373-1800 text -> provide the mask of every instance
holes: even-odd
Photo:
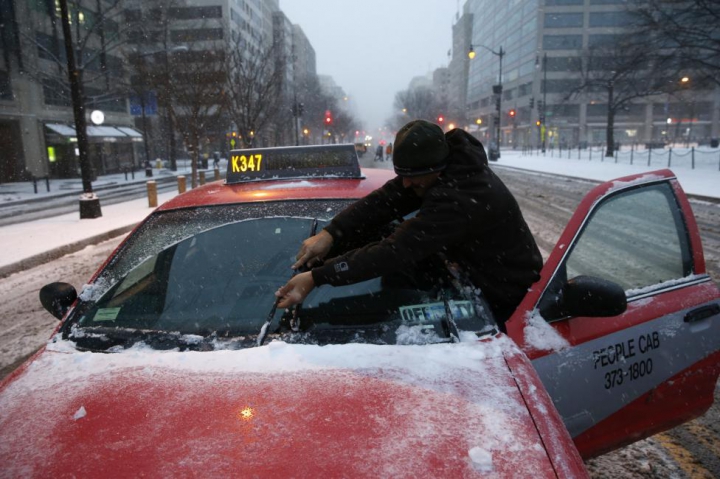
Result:
[[[652,373],[653,367],[652,358],[648,358],[644,360],[634,362],[625,368],[616,368],[605,373],[605,389],[610,389],[614,387],[622,385],[626,381],[633,381],[648,375]]]

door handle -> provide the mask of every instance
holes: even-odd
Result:
[[[720,305],[716,304],[709,304],[711,305],[706,305],[688,312],[684,317],[684,322],[689,323],[697,322],[707,318],[715,315],[720,314]]]

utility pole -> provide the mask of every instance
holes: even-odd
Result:
[[[546,121],[545,109],[546,111],[546,103],[547,81],[547,53],[543,53],[543,99],[542,104],[539,108],[539,112],[541,124],[542,146],[542,153],[546,153],[546,143],[547,129],[545,119]]]

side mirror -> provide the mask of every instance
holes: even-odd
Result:
[[[541,309],[541,315],[547,320],[557,319],[567,316],[605,317],[621,315],[627,308],[627,299],[624,289],[619,285],[610,281],[595,277],[587,276],[578,276],[568,281],[552,303]]]
[[[68,283],[56,282],[43,286],[39,293],[39,299],[44,308],[60,321],[63,317],[77,298],[77,293],[74,287]]]

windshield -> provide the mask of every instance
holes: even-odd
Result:
[[[65,329],[65,335],[85,348],[105,350],[142,341],[157,347],[193,347],[197,348],[244,347],[253,345],[273,308],[275,291],[292,277],[291,265],[302,241],[310,235],[313,222],[317,217],[319,229],[346,203],[335,201],[307,201],[201,208],[158,214],[138,230],[92,285],[85,288],[80,296],[81,302]],[[486,330],[486,320],[477,314],[474,302],[441,278],[434,284],[420,289],[414,284],[393,278],[378,278],[344,287],[322,286],[313,290],[297,313],[300,325],[291,329],[292,311],[278,311],[272,316],[269,337],[279,337],[286,341],[319,344],[358,342],[381,344],[422,344],[458,340],[456,330],[479,332]]]

